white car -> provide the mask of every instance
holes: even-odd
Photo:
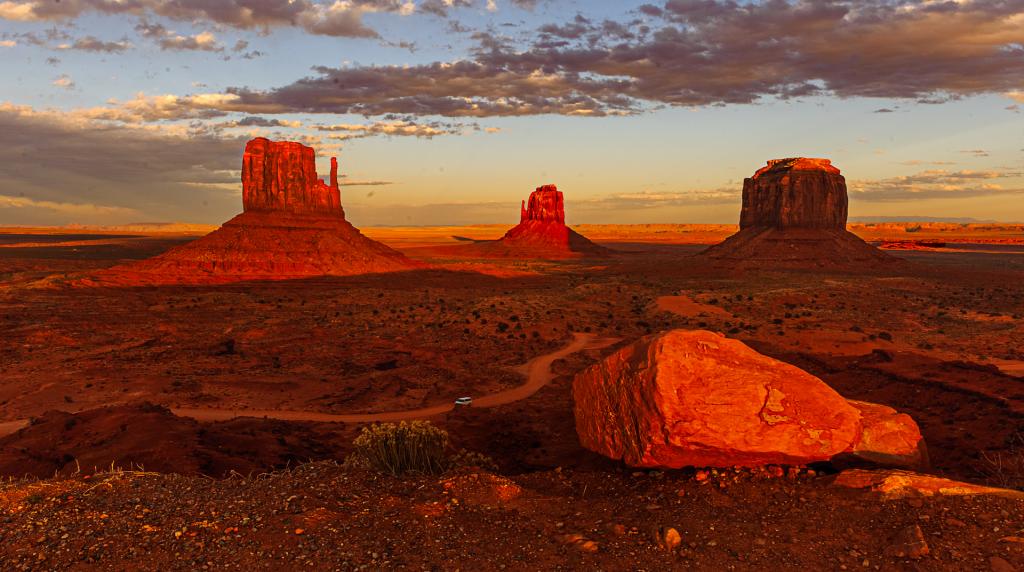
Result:
[[[454,404],[457,406],[470,406],[472,403],[472,397],[460,397],[454,400]]]

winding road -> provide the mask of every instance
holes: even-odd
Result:
[[[241,417],[248,417],[295,421],[358,423],[391,422],[423,419],[447,413],[455,408],[454,402],[449,402],[425,408],[377,413],[347,414],[335,414],[307,411],[195,408],[171,408],[176,416],[191,418],[203,422],[225,421]],[[516,369],[526,377],[526,383],[511,389],[475,398],[470,408],[489,408],[511,403],[528,398],[552,381],[556,377],[551,368],[554,362],[582,350],[605,348],[619,341],[615,338],[599,338],[592,334],[576,333],[573,340],[566,346],[554,352],[537,357]],[[0,423],[0,437],[16,432],[29,423],[27,419]]]

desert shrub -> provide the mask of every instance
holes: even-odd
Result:
[[[415,473],[436,475],[445,472],[449,465],[447,454],[449,443],[449,436],[447,432],[425,421],[415,421],[411,423],[403,422],[399,424],[388,423],[371,425],[363,428],[360,434],[353,442],[355,448],[354,455],[373,468],[396,476],[408,473]]]
[[[497,472],[499,468],[494,460],[488,456],[480,453],[470,451],[463,449],[450,458],[450,468],[477,468],[493,472]]]
[[[1024,490],[1024,432],[1019,432],[1011,436],[1008,448],[1001,451],[982,451],[979,469],[987,482],[991,485],[1006,488]]]

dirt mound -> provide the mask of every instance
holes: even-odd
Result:
[[[121,468],[142,467],[149,471],[221,477],[233,471],[243,474],[266,471],[313,459],[341,459],[343,450],[330,448],[329,443],[349,443],[349,438],[332,438],[324,432],[342,431],[341,425],[333,429],[323,425],[289,423],[256,419],[238,419],[223,423],[201,424],[194,420],[176,416],[167,408],[146,403],[95,409],[73,414],[61,411],[50,411],[35,419],[25,428],[0,440],[0,475],[18,477],[29,475],[40,477],[110,468],[112,464]]]
[[[563,193],[554,185],[546,185],[536,189],[527,201],[522,202],[520,224],[508,231],[501,239],[494,241],[481,241],[471,245],[447,248],[444,253],[449,254],[487,258],[514,258],[561,259],[608,256],[609,250],[596,244],[567,226],[565,222]]]
[[[366,237],[345,219],[337,179],[337,161],[332,157],[331,182],[327,185],[317,177],[314,149],[292,142],[274,142],[258,137],[247,144],[242,167],[244,212],[206,236],[153,258],[116,267],[93,274],[78,283],[107,285],[212,284],[251,280],[273,280],[315,276],[341,276],[393,272],[426,267],[393,249]]]
[[[700,255],[705,261],[735,269],[804,269],[859,270],[886,267],[899,262],[847,231],[848,201],[845,179],[828,159],[791,158],[770,161],[752,177],[744,180],[740,231]]]

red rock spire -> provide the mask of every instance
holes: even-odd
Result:
[[[522,213],[522,222],[530,221],[553,222],[564,224],[565,220],[563,194],[558,190],[556,185],[550,184],[538,188],[530,195],[528,204]]]

